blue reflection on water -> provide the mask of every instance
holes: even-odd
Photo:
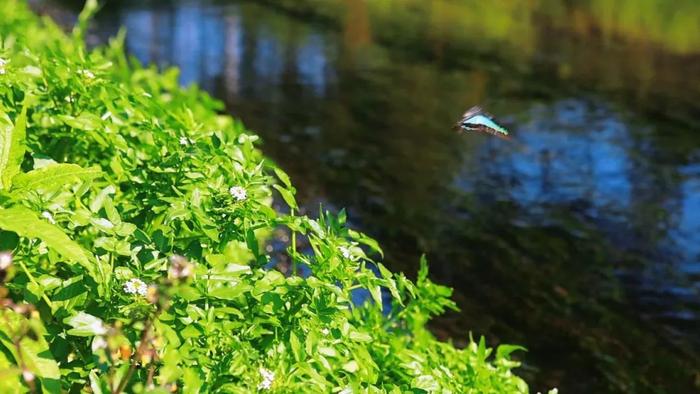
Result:
[[[480,165],[489,167],[487,171],[489,177],[515,179],[500,191],[524,207],[533,208],[545,203],[566,203],[584,200],[589,202],[591,210],[620,212],[629,208],[631,188],[630,175],[630,160],[624,143],[628,141],[627,128],[623,122],[610,116],[597,119],[595,112],[587,113],[588,104],[572,100],[554,102],[549,108],[533,108],[528,115],[530,122],[515,129],[517,140],[515,148],[501,143],[495,152],[492,144],[485,144],[481,153]],[[480,178],[480,169],[469,174],[461,174],[462,178],[483,184],[490,181]]]
[[[310,34],[307,38],[305,44],[299,50],[296,59],[296,63],[300,78],[303,83],[311,87],[317,95],[322,96],[326,85],[327,67],[327,63],[326,52],[323,37],[318,34]]]
[[[677,228],[672,232],[675,239],[684,255],[683,260],[686,262],[680,267],[683,271],[694,276],[697,280],[695,286],[700,290],[700,165],[697,164],[687,167],[689,174],[683,183],[682,188],[682,204],[679,223]]]

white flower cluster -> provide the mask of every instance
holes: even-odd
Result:
[[[0,75],[4,75],[6,72],[5,65],[6,67],[7,61],[4,59],[0,58]]]
[[[91,80],[95,78],[95,75],[90,70],[82,69],[84,70],[79,70],[78,73],[85,77],[87,79]]]
[[[259,371],[262,378],[262,380],[259,384],[258,386],[258,390],[268,390],[271,388],[274,381],[275,375],[273,372],[263,367],[260,367]]]
[[[124,291],[129,294],[136,294],[140,295],[144,297],[148,294],[148,287],[145,282],[137,278],[133,278],[124,283]]]
[[[352,249],[356,247],[354,243],[350,245],[346,246],[340,246],[339,245],[338,250],[345,259],[348,259],[352,261],[356,261],[362,256],[357,254],[358,253]]]
[[[185,137],[180,137],[179,142],[180,145],[187,145],[191,144],[191,140],[189,138]]]
[[[247,193],[246,189],[240,186],[234,186],[229,189],[229,193],[238,201],[244,201],[247,197]]]

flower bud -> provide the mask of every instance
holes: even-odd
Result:
[[[22,373],[22,376],[25,381],[25,382],[30,383],[34,381],[35,379],[35,375],[30,371],[25,369]]]
[[[12,265],[12,255],[9,251],[0,252],[0,282],[4,282],[8,274],[8,270]]]
[[[12,264],[12,254],[8,251],[4,251],[0,252],[0,271],[4,271],[8,269]]]

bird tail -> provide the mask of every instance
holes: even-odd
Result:
[[[508,135],[488,127],[482,127],[478,129],[480,130],[479,131],[492,135],[504,140],[508,141],[512,141],[512,138]]]

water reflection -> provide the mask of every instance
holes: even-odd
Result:
[[[462,337],[465,328],[489,334],[490,339],[522,343],[530,349],[531,381],[586,393],[598,388],[629,390],[639,376],[684,388],[693,360],[699,360],[691,345],[679,350],[667,342],[698,339],[700,295],[700,194],[699,85],[687,77],[700,69],[700,43],[677,32],[696,28],[662,18],[653,23],[633,2],[515,2],[385,1],[343,0],[306,12],[302,2],[289,7],[281,0],[272,9],[245,2],[188,1],[109,4],[98,18],[98,34],[105,38],[126,26],[128,51],[144,63],[179,66],[182,84],[197,83],[226,102],[228,109],[265,138],[264,150],[290,172],[307,207],[314,212],[318,203],[347,207],[356,225],[381,239],[393,268],[414,272],[417,254],[427,252],[438,280],[455,286],[463,313],[438,329]],[[509,144],[482,136],[456,135],[449,127],[467,106],[482,102],[513,128],[516,142]],[[683,3],[684,20],[700,14],[692,3]],[[642,32],[633,21],[646,19],[654,27]],[[664,360],[668,365],[649,367],[645,359]],[[673,369],[682,371],[682,378],[669,378]],[[333,19],[334,8],[342,9],[342,17]]]

